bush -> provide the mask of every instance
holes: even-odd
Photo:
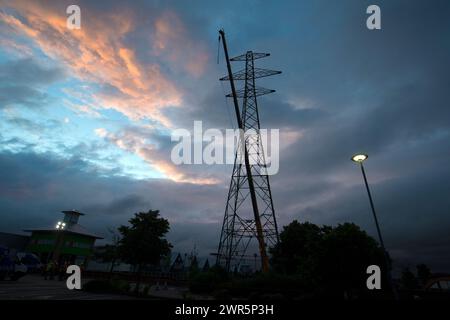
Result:
[[[213,297],[218,300],[228,300],[232,299],[232,297],[229,291],[230,290],[224,289],[220,289],[213,292],[212,293]]]
[[[229,278],[227,273],[224,269],[217,266],[212,267],[209,271],[192,274],[189,280],[189,287],[192,293],[210,293],[218,288],[226,282]]]
[[[115,279],[110,281],[112,287],[118,292],[127,292],[130,290],[130,286],[128,282],[124,280]]]
[[[286,298],[300,296],[313,292],[314,287],[309,280],[305,279],[298,275],[282,275],[273,273],[265,274],[257,274],[251,277],[234,277],[230,279],[227,274],[223,274],[221,270],[213,270],[211,271],[199,273],[190,279],[190,290],[194,293],[207,293],[211,294],[217,299],[227,299],[231,297],[251,298],[258,299],[269,298],[280,299],[281,296]]]
[[[282,275],[273,273],[267,274],[258,274],[251,278],[235,278],[230,282],[225,284],[226,288],[228,289],[232,296],[238,296],[247,298],[262,299],[268,296],[281,297],[279,296],[288,297],[292,297],[309,292],[313,290],[309,283],[299,276]]]

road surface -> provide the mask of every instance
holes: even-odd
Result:
[[[79,290],[71,290],[67,289],[65,281],[49,280],[44,280],[42,276],[36,275],[27,275],[17,281],[0,281],[0,300],[15,300],[19,299],[34,300],[125,300],[134,299],[133,297],[125,295],[113,294],[104,294],[90,293]]]

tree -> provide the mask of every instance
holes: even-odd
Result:
[[[129,220],[130,226],[120,226],[118,230],[122,236],[119,243],[119,252],[122,260],[136,267],[138,277],[137,278],[136,292],[138,292],[141,278],[142,269],[145,265],[154,264],[159,264],[160,260],[170,253],[172,246],[164,237],[169,230],[169,224],[168,220],[159,217],[159,210],[150,210],[147,212],[142,212],[136,213],[134,217]]]
[[[385,270],[383,251],[374,239],[356,225],[351,223],[345,223],[333,228],[328,226],[318,226],[308,222],[302,224],[295,220],[285,227],[280,234],[280,242],[271,250],[272,256],[271,264],[276,271],[288,274],[301,276],[309,286],[322,288],[331,293],[351,295],[351,291],[360,291],[367,290],[366,285],[367,275],[366,271],[368,266],[374,264]]]
[[[319,255],[318,271],[325,287],[331,292],[333,291],[337,294],[343,293],[350,298],[353,292],[357,293],[367,293],[366,281],[368,276],[366,272],[368,266],[373,265],[379,266],[381,270],[387,270],[383,251],[376,241],[354,223],[345,223],[333,228],[328,232],[324,234]],[[386,272],[382,272],[383,277],[382,282],[382,288],[388,288],[387,283]]]
[[[280,234],[280,242],[273,248],[271,250],[272,257],[271,261],[275,270],[282,273],[291,274],[301,273],[306,274],[315,269],[317,265],[318,251],[320,248],[324,233],[328,231],[327,227],[321,228],[314,224],[308,222],[300,223],[296,220],[295,220],[288,225],[285,226]]]

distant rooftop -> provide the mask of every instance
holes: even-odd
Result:
[[[75,210],[70,210],[61,212],[64,213],[64,217],[63,222],[64,222],[69,225],[77,224],[80,216],[84,216],[86,214],[77,211]]]
[[[85,227],[81,226],[78,222],[80,216],[84,216],[86,214],[73,210],[67,210],[61,212],[64,213],[64,217],[63,221],[66,225],[63,230],[65,232],[82,235],[98,239],[104,239],[101,237],[88,231]],[[54,232],[58,230],[57,228],[53,227],[45,227],[39,228],[27,229],[23,231],[30,232]]]
[[[103,237],[99,236],[90,232],[84,227],[78,224],[74,224],[67,227],[63,230],[65,232],[82,235],[98,239],[103,239]],[[57,231],[57,229],[50,227],[44,227],[42,228],[38,228],[26,229],[22,231],[29,232],[53,232]]]
[[[74,209],[72,210],[61,211],[62,213],[67,214],[72,214],[82,216],[86,215],[85,214],[78,211]]]

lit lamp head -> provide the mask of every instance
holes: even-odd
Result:
[[[368,155],[364,154],[358,154],[354,155],[352,158],[351,157],[352,161],[362,164],[362,162],[366,160],[368,157]]]
[[[66,223],[59,221],[56,225],[56,226],[55,228],[59,230],[61,230],[65,229]]]

